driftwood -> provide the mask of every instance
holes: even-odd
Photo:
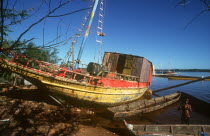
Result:
[[[138,125],[128,124],[124,119],[124,123],[127,128],[132,134],[136,136],[143,135],[179,135],[183,136],[187,135],[191,135],[195,136],[207,134],[210,135],[210,125]]]

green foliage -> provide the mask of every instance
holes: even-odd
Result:
[[[27,43],[26,44],[24,40],[22,43],[21,41],[21,45],[13,49],[14,51],[15,52],[23,55],[33,59],[47,62],[55,64],[59,62],[60,60],[57,55],[58,54],[58,50],[53,48],[54,49],[48,49],[38,48],[33,42]],[[7,48],[15,42],[13,41],[4,41],[3,48]],[[8,57],[4,55],[5,56],[3,57],[2,53],[1,55],[0,53],[0,57],[4,58],[7,58],[8,58]]]
[[[23,55],[37,60],[44,61],[51,63],[58,63],[59,60],[57,55],[58,53],[57,49],[44,49],[36,48],[36,45],[34,43],[30,42],[30,43],[23,45],[25,49],[21,50],[21,52]]]
[[[17,10],[11,9],[3,9],[4,24],[2,25],[2,22],[0,22],[0,32],[1,30],[3,25],[3,33],[6,36],[8,36],[8,32],[13,32],[10,27],[11,25],[20,24],[27,16],[28,18],[28,12],[25,10],[15,11]]]

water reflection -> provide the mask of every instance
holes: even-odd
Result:
[[[175,88],[170,89],[160,92],[159,92],[156,94],[162,95],[166,95],[177,92],[178,91],[182,91],[192,95],[198,98],[206,101],[210,103],[210,81],[200,81],[196,82],[182,86]],[[171,86],[187,82],[190,80],[168,80],[168,78],[158,77],[154,77],[152,83],[152,84],[150,87],[150,89],[155,90]],[[203,76],[205,77],[210,76],[210,73],[206,72],[180,72],[179,75],[190,76],[194,76],[199,77]]]

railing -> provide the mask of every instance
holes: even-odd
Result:
[[[139,79],[139,77],[135,76],[128,75],[116,73],[114,72],[104,71],[101,73],[103,77],[105,77],[113,79],[127,80],[130,81],[138,81]]]
[[[55,77],[55,76],[60,77],[68,78],[68,79],[81,82],[85,82],[91,84],[96,83],[99,78],[91,76],[90,77],[87,73],[83,73],[75,72],[66,68],[62,67],[60,67],[57,65],[46,62],[33,59],[20,54],[18,54],[14,52],[10,51],[7,51],[0,54],[10,58],[5,58],[8,60],[12,63],[14,63],[18,65],[21,65],[22,67],[36,69],[34,70],[38,70],[38,72],[46,73],[46,74],[48,73]]]
[[[36,60],[14,52],[10,51],[5,51],[7,52],[4,52],[0,55],[4,55],[10,58],[10,59],[7,58],[9,61],[15,63],[24,67],[39,70],[39,72],[48,73],[55,77],[61,77],[67,78],[73,81],[75,81],[87,83],[97,85],[95,84],[100,85],[96,82],[101,78],[99,77],[104,77],[112,79],[117,79],[131,81],[138,81],[139,79],[139,77],[128,75],[121,74],[112,72],[105,71],[101,71],[101,73],[99,73],[97,77],[95,76],[91,76],[86,72],[87,73],[77,72],[79,71],[75,72],[74,70],[70,70],[64,67],[61,67],[55,64],[52,64],[47,62]]]

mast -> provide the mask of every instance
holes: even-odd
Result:
[[[93,22],[93,20],[95,13],[99,0],[95,0],[93,8],[91,14],[90,18],[86,31],[84,35],[84,38],[81,45],[78,55],[75,66],[75,69],[77,69],[79,65],[79,64],[83,51],[87,38],[88,37],[92,22]]]

